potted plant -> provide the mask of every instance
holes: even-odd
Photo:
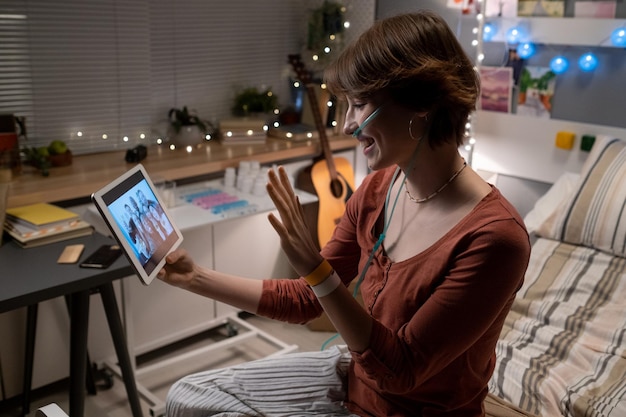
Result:
[[[195,145],[201,143],[205,140],[206,136],[214,133],[215,129],[213,125],[210,121],[200,118],[195,111],[191,111],[184,105],[182,109],[176,108],[169,109],[168,117],[170,125],[170,134],[175,144],[183,146],[188,145]]]
[[[42,176],[49,176],[49,167],[58,167],[71,165],[72,161],[72,153],[64,141],[58,140],[53,140],[48,146],[32,147],[25,147],[23,151],[25,158],[25,162],[41,170]]]
[[[278,97],[274,95],[270,89],[268,89],[261,91],[254,87],[248,87],[236,94],[232,109],[232,115],[240,117],[247,117],[258,114],[266,114],[271,112],[278,107]]]

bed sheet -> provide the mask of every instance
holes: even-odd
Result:
[[[496,350],[497,364],[489,385],[490,392],[532,413],[543,416],[599,416],[626,417],[626,259],[593,249],[539,237],[534,244],[525,282],[518,294],[506,321]]]

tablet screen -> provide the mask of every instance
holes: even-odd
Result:
[[[156,193],[151,182],[141,164],[137,166],[101,190],[94,194],[93,200],[120,244],[125,250],[127,256],[139,274],[144,284],[148,284],[163,265],[165,256],[179,245],[182,238]]]

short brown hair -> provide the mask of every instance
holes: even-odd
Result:
[[[423,10],[415,13],[398,15],[378,21],[345,49],[335,62],[326,69],[324,78],[329,91],[340,98],[346,96],[365,99],[380,91],[387,90],[395,102],[412,110],[428,112],[428,140],[432,147],[441,142],[455,141],[460,146],[463,142],[466,122],[470,113],[475,110],[480,84],[475,68],[446,22],[434,12]]]

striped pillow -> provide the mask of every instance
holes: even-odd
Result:
[[[565,242],[582,245],[600,250],[610,254],[626,257],[626,141],[608,137],[599,137],[583,166],[578,187],[566,202],[561,210],[556,213],[551,230],[543,236]]]

